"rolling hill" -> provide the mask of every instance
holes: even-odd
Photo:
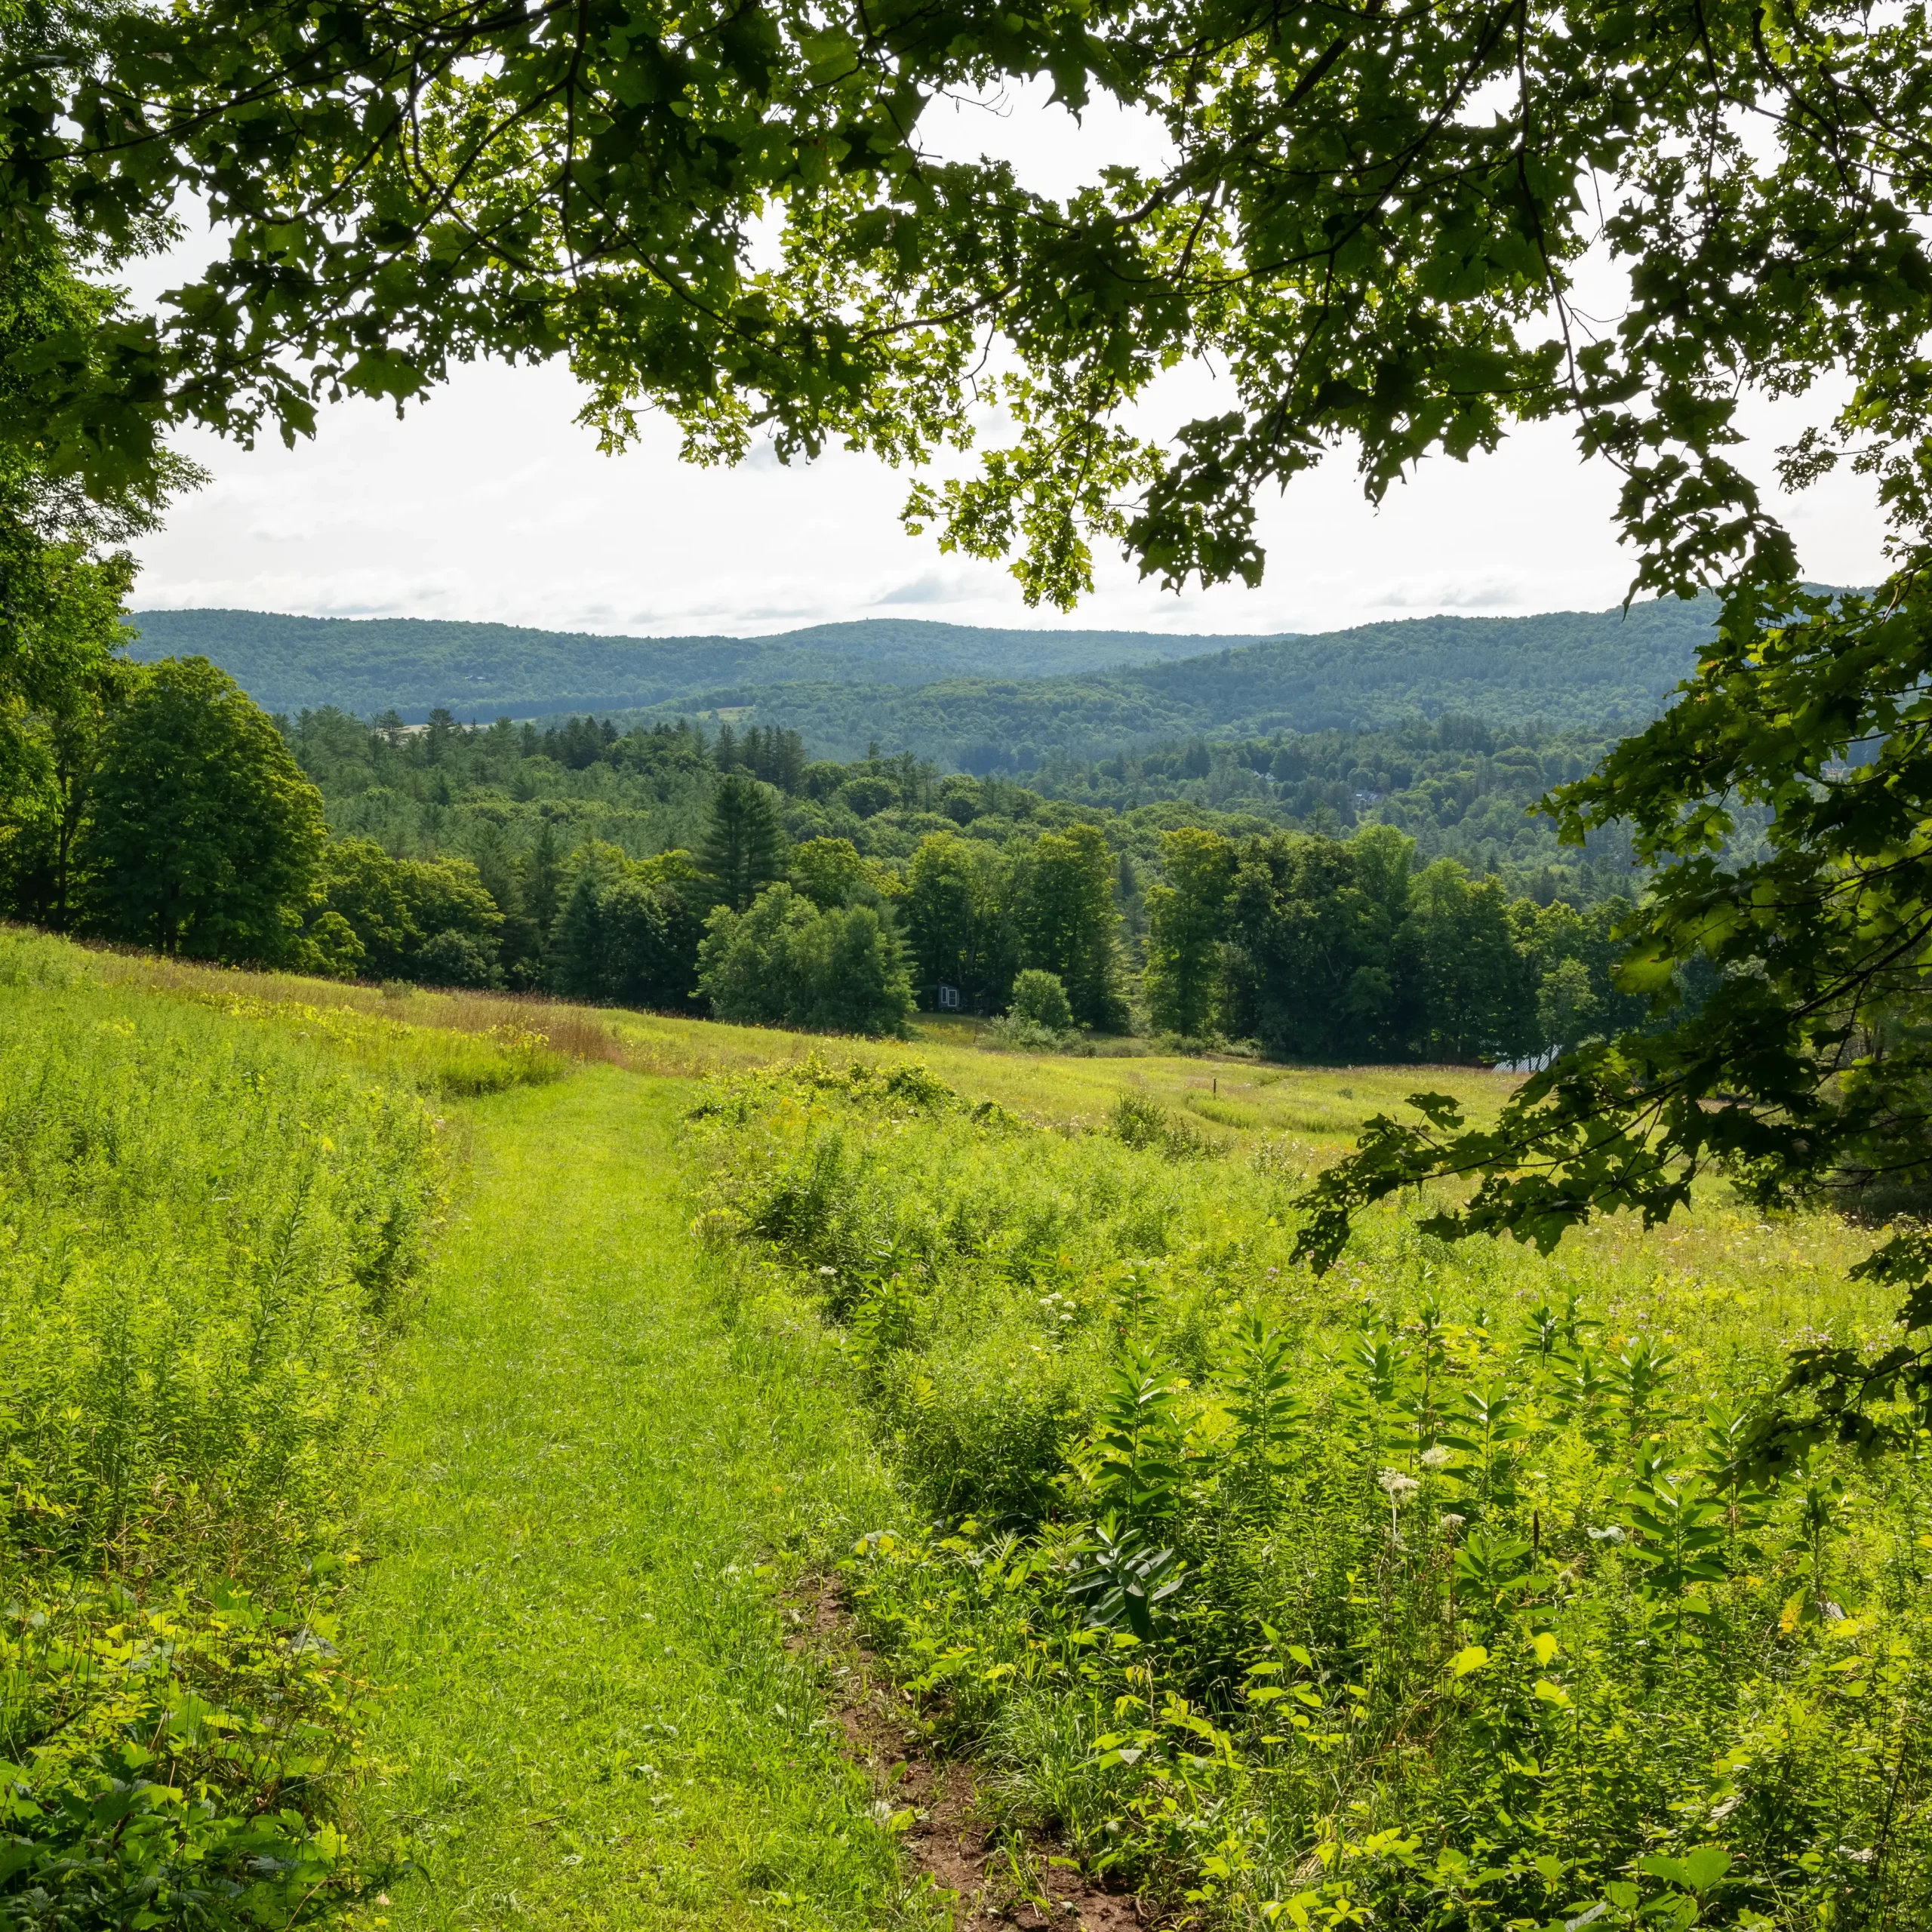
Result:
[[[1113,632],[1000,631],[895,620],[821,626],[771,638],[616,638],[418,620],[323,620],[223,611],[143,613],[137,657],[200,652],[224,666],[268,709],[290,712],[329,705],[365,716],[392,710],[413,722],[443,705],[463,719],[591,712],[644,718],[700,716],[798,728],[817,755],[849,758],[875,742],[971,771],[1027,770],[1048,749],[1091,758],[1167,739],[1377,728],[1466,712],[1496,722],[1608,731],[1654,715],[1709,633],[1710,604],[1666,601],[1607,611],[1503,619],[1433,617],[1383,623],[1325,635],[1249,640]]]
[[[652,638],[552,632],[497,624],[414,619],[340,619],[211,609],[136,612],[135,657],[202,654],[226,669],[268,710],[291,713],[330,706],[365,717],[393,709],[407,722],[422,722],[432,708],[446,708],[465,721],[648,709],[728,686],[765,689],[808,682],[910,688],[961,675],[997,678],[1066,675],[1197,654],[1253,638],[1101,631],[1002,630],[890,619],[820,626],[769,637],[697,636]]]
[[[832,757],[860,755],[872,740],[972,771],[1025,770],[1049,749],[1085,758],[1183,737],[1268,737],[1278,731],[1379,728],[1448,712],[1470,713],[1494,723],[1612,731],[1655,715],[1709,633],[1712,606],[1672,601],[1600,614],[1564,613],[1517,619],[1421,618],[1247,645],[1189,658],[1075,675],[1003,680],[955,677],[908,688],[823,682],[726,688],[654,709],[653,715],[724,714],[739,724],[782,724],[799,730],[817,753]]]

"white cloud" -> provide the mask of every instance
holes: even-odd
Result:
[[[1377,595],[1367,600],[1371,605],[1418,611],[1471,611],[1492,614],[1519,609],[1524,603],[1521,585],[1515,578],[1493,575],[1472,578],[1443,577],[1424,584],[1401,583],[1388,585]]]

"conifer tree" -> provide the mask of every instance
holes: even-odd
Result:
[[[761,888],[781,877],[784,869],[786,840],[776,804],[769,790],[753,780],[734,772],[722,777],[713,798],[709,823],[698,854],[702,870],[711,882],[717,900],[740,913],[746,909]]]
[[[542,978],[562,901],[562,859],[552,822],[544,818],[519,866],[517,894],[519,977],[535,983]]]

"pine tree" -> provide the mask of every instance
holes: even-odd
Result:
[[[540,822],[536,838],[521,858],[516,897],[518,918],[513,960],[520,983],[534,985],[541,983],[562,901],[563,863],[552,823],[547,818]]]
[[[753,780],[735,773],[722,777],[714,795],[709,823],[698,854],[703,871],[712,883],[716,899],[737,912],[743,912],[762,888],[780,878],[784,871],[786,840],[775,801],[768,789]]]
[[[588,867],[579,873],[570,896],[557,920],[552,940],[550,975],[554,989],[568,998],[598,1003],[607,997],[603,881]]]

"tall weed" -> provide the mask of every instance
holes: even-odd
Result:
[[[1390,1216],[1322,1281],[1291,1266],[1295,1209],[1279,1164],[1222,1157],[1137,1104],[1094,1134],[1060,1135],[976,1111],[929,1079],[895,1093],[875,1070],[815,1062],[717,1084],[693,1123],[706,1239],[749,1251],[778,1297],[810,1297],[838,1325],[906,1487],[908,1519],[865,1538],[847,1564],[848,1598],[946,1738],[980,1756],[986,1801],[1008,1825],[1053,1829],[1081,1857],[1201,1918],[1297,1926],[1920,1926],[1932,1918],[1932,1767],[1915,1743],[1927,1706],[1932,1491],[1924,1457],[1860,1468],[1826,1451],[1773,1484],[1755,1483],[1737,1449],[1794,1339],[1879,1337],[1886,1312],[1843,1276],[1863,1238],[1830,1222],[1763,1224],[1720,1211],[1662,1235],[1612,1223],[1554,1264],[1511,1250],[1443,1248]]]
[[[353,1751],[355,1692],[330,1644],[331,1601],[352,1564],[358,1475],[382,1401],[383,1352],[420,1263],[437,1198],[432,1120],[409,1088],[375,1078],[324,1029],[99,984],[51,943],[0,939],[0,1925],[292,1924],[340,1903],[347,1877],[329,1815]]]

